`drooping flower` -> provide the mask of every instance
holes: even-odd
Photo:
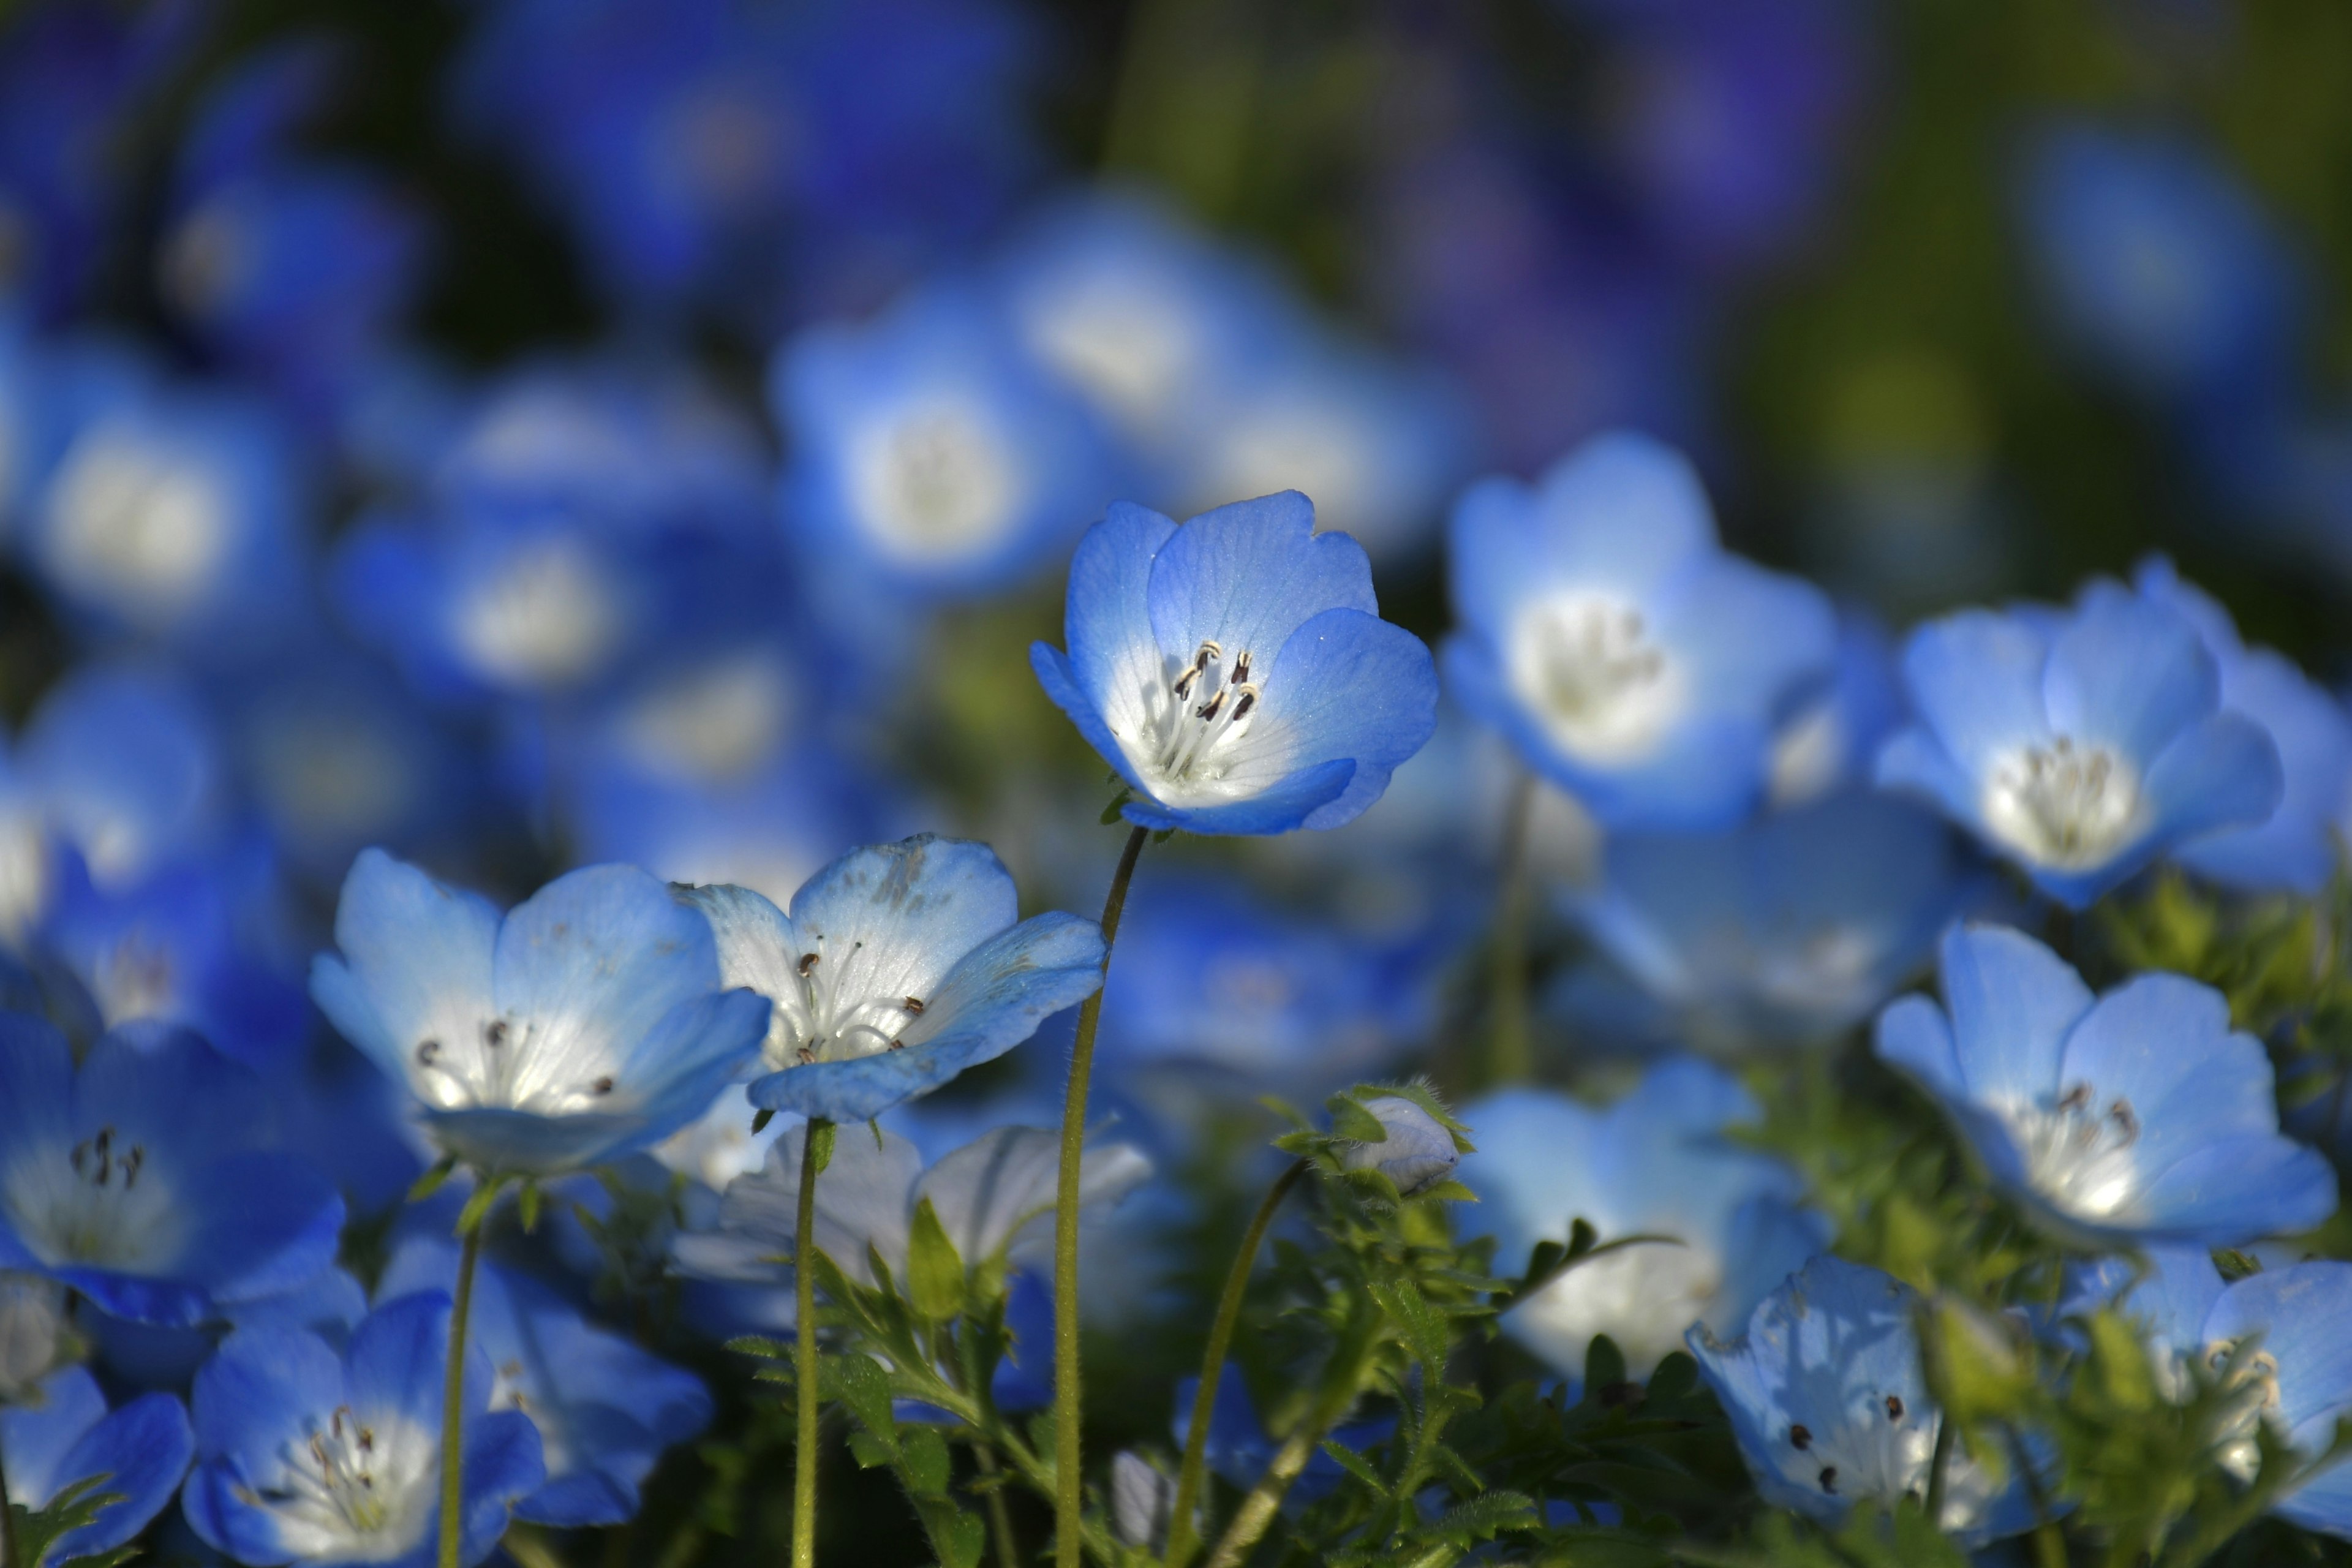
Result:
[[[337,952],[319,955],[311,971],[312,995],[343,1036],[415,1095],[428,1130],[446,1152],[484,1171],[546,1174],[593,1165],[652,1145],[701,1114],[739,1073],[755,1062],[770,1013],[766,1000],[750,991],[723,989],[719,954],[708,922],[684,895],[634,867],[596,866],[565,874],[503,917],[487,901],[371,847],[354,861],[336,913]]]
[[[1917,721],[1888,741],[1877,761],[1879,783],[1923,796],[2023,869],[2043,893],[2080,909],[2174,847],[2224,828],[2258,826],[2275,811],[2283,791],[2278,750],[2258,722],[2221,708],[2219,669],[2189,621],[2176,611],[2146,600],[2110,594],[2066,613],[1965,611],[1918,627],[1905,648],[1903,673]]]
[[[53,1542],[43,1561],[58,1563],[106,1554],[129,1544],[168,1504],[188,1469],[194,1448],[188,1416],[178,1399],[165,1393],[144,1394],[110,1411],[96,1380],[87,1370],[75,1365],[53,1372],[24,1403],[0,1402],[0,1455],[5,1455],[10,1503],[38,1512],[74,1483],[97,1481],[93,1493],[119,1497],[99,1510],[94,1520]]]
[[[1180,525],[1152,510],[1120,502],[1082,539],[1071,566],[1066,616],[1066,653],[1038,643],[1031,662],[1046,692],[1129,785],[1122,814],[1139,826],[1206,834],[1265,834],[1336,826],[1353,818],[1381,794],[1395,765],[1417,752],[1434,729],[1437,686],[1432,658],[1417,638],[1379,618],[1365,552],[1345,534],[1315,534],[1312,503],[1294,491],[1223,506]]]
[[[1738,820],[1763,798],[1770,780],[1775,731],[1810,688],[1829,676],[1836,635],[1832,608],[1819,590],[1724,552],[1698,477],[1681,455],[1645,437],[1622,433],[1597,437],[1567,455],[1534,489],[1499,477],[1477,483],[1458,502],[1451,527],[1452,592],[1461,628],[1445,645],[1447,680],[1463,704],[1510,739],[1529,767],[1579,797],[1608,827],[1720,827]]]
[[[70,1287],[110,1313],[144,1322],[188,1328],[219,1319],[226,1307],[306,1284],[332,1264],[344,1215],[342,1199],[307,1163],[271,1145],[274,1109],[262,1079],[184,1031],[142,1025],[103,1036],[78,1065],[65,1037],[44,1019],[0,1014],[0,1268],[37,1272]]]
[[[469,1314],[469,1338],[486,1356],[494,1376],[488,1408],[527,1415],[540,1434],[546,1481],[515,1502],[517,1518],[559,1528],[624,1523],[638,1512],[641,1486],[665,1449],[696,1436],[711,1419],[712,1399],[698,1378],[641,1350],[629,1339],[599,1328],[550,1287],[487,1261],[478,1268]],[[402,1243],[377,1284],[378,1300],[387,1303],[419,1291],[453,1290],[459,1261],[457,1245],[442,1235],[415,1235]]]
[[[440,1509],[440,1458],[451,1309],[447,1297],[425,1292],[388,1303],[358,1325],[341,1353],[313,1333],[284,1329],[240,1329],[196,1376],[191,1405],[198,1458],[183,1497],[187,1520],[205,1543],[254,1568],[300,1563],[423,1568],[434,1560]],[[494,1371],[479,1346],[467,1346],[464,1381],[462,1563],[471,1565],[488,1556],[505,1532],[512,1506],[546,1480],[539,1434],[522,1411],[490,1409]]]
[[[1057,910],[1018,922],[1017,895],[1010,874],[984,844],[920,835],[897,843],[856,849],[818,872],[793,897],[789,915],[756,891],[730,886],[688,889],[681,895],[707,915],[726,983],[750,988],[775,1004],[763,1045],[768,1073],[751,1086],[754,1105],[838,1121],[863,1121],[944,1083],[965,1068],[1001,1055],[1031,1036],[1044,1017],[1083,1001],[1100,985],[1104,945],[1096,922]]]
[[[1726,1342],[1701,1323],[1687,1336],[1703,1376],[1721,1402],[1763,1500],[1825,1522],[1839,1522],[1856,1500],[1870,1499],[1890,1506],[1905,1497],[1926,1495],[1942,1415],[1927,1395],[1915,1327],[1916,1293],[1877,1269],[1825,1256],[1814,1258],[1757,1306],[1739,1338]],[[2023,1476],[2011,1466],[2003,1483],[1970,1456],[1964,1441],[1955,1443],[1948,1459],[1940,1526],[1970,1548],[2029,1529],[2035,1515]]]
[[[1511,1309],[1501,1321],[1507,1332],[1567,1379],[1580,1378],[1591,1340],[1605,1332],[1618,1344],[1633,1376],[1643,1377],[1680,1344],[1692,1323],[1727,1331],[1743,1322],[1754,1304],[1828,1239],[1825,1222],[1797,1205],[1802,1186],[1794,1172],[1768,1156],[1736,1148],[1724,1136],[1727,1128],[1757,1114],[1750,1097],[1722,1071],[1688,1058],[1673,1058],[1652,1068],[1633,1092],[1605,1110],[1590,1108],[1553,1090],[1508,1089],[1463,1110],[1479,1148],[1464,1159],[1458,1175],[1483,1201],[1460,1214],[1500,1240],[1496,1268],[1506,1272],[1523,1268],[1538,1241],[1568,1242],[1573,1220],[1583,1218],[1603,1242],[1633,1236],[1658,1237],[1581,1261]]]
[[[2040,942],[2008,928],[1966,924],[1947,934],[1940,957],[1946,1008],[1918,995],[1897,1000],[1878,1021],[1878,1055],[1909,1074],[1942,1104],[1994,1182],[2058,1237],[2094,1247],[2179,1242],[2227,1247],[2318,1225],[2336,1210],[2336,1182],[2323,1156],[2280,1133],[2270,1060],[2258,1040],[2231,1029],[2228,1002],[2219,992],[2173,973],[2143,973],[2096,998],[2073,969]]]

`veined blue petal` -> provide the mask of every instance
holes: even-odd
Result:
[[[1150,587],[1157,559],[1179,527],[1172,520],[1139,506],[1120,501],[1083,537],[1074,553],[1069,574],[1065,632],[1070,688],[1113,739],[1108,746],[1090,731],[1088,738],[1107,759],[1118,763],[1123,753],[1116,736],[1139,736],[1145,723],[1145,693],[1168,679],[1152,629]],[[1055,702],[1076,718],[1076,710],[1065,695],[1055,695]]]
[[[2087,602],[2053,641],[2042,683],[2045,710],[2053,729],[2084,742],[2108,744],[2128,758],[2152,758],[2182,731],[2217,710],[2220,676],[2211,656],[2185,618],[2161,605],[2118,594]]]
[[[194,1453],[189,1416],[176,1397],[155,1392],[138,1397],[105,1416],[85,1433],[58,1464],[53,1480],[60,1484],[103,1475],[102,1492],[120,1494],[120,1500],[104,1507],[92,1522],[61,1537],[51,1549],[58,1561],[103,1554],[128,1544],[159,1514],[179,1489]],[[12,1432],[6,1445],[12,1484],[24,1447]],[[19,1500],[38,1507],[56,1492],[54,1484],[47,1495],[28,1489]]]
[[[1960,1066],[1971,1096],[1982,1100],[2005,1096],[2026,1100],[2055,1090],[2067,1031],[2092,1007],[2093,994],[2074,970],[2041,943],[2008,927],[1968,923],[1948,932],[1942,946],[1941,974]]]
[[[2291,1234],[2315,1228],[2334,1214],[2337,1205],[2337,1184],[2333,1166],[2318,1152],[2273,1133],[2224,1135],[2187,1152],[2148,1178],[2138,1207],[2148,1217],[2137,1229],[2157,1238],[2238,1247],[2265,1236]]]
[[[2284,777],[2276,745],[2261,726],[2239,714],[2224,711],[2188,727],[2154,762],[2144,783],[2147,795],[2166,823],[2169,836],[2188,837],[2221,828],[2259,825],[2278,808],[2284,791]]]
[[[624,1061],[670,1010],[716,988],[719,973],[709,922],[698,911],[672,896],[667,884],[634,867],[588,867],[555,879],[510,912],[498,935],[494,986],[497,1013],[526,1020],[534,1027],[527,1047],[548,1078],[561,1078],[560,1062],[582,1063],[582,1082],[614,1062]]]
[[[1247,650],[1262,660],[1273,655],[1309,616],[1336,606],[1378,615],[1368,557],[1353,539],[1342,533],[1314,534],[1313,504],[1295,490],[1218,507],[1188,521],[1157,551],[1147,591],[1151,630],[1160,654],[1181,668],[1205,641],[1217,641],[1227,662]]]
[[[400,1081],[406,1082],[413,1066],[411,1055],[421,1040],[467,1041],[496,1011],[491,978],[501,919],[497,908],[477,895],[443,885],[415,868],[373,847],[361,851],[346,879],[335,916],[338,954],[322,954],[312,963],[311,994],[340,1032]]]
[[[1254,795],[1217,805],[1184,807],[1171,806],[1149,797],[1131,798],[1122,805],[1122,816],[1130,823],[1160,830],[1185,830],[1203,835],[1254,836],[1285,833],[1304,826],[1314,813],[1339,801],[1358,772],[1353,759],[1337,759],[1299,769]]]
[[[824,939],[820,962],[831,968],[833,984],[854,994],[930,998],[956,961],[1015,923],[1019,900],[1011,875],[987,845],[924,834],[898,843],[864,847],[846,854],[811,878],[793,897],[790,915],[796,934],[808,942]],[[909,1037],[928,1032],[919,1019],[908,1031]]]
[[[2018,746],[2045,742],[2053,733],[2044,697],[2044,674],[2050,647],[2042,634],[2022,618],[1970,609],[1926,624],[1912,633],[1901,658],[1906,682],[1916,711],[1969,779],[1979,781],[1999,760]]]

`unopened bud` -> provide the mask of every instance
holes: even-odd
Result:
[[[1401,1195],[1411,1197],[1451,1177],[1460,1157],[1451,1133],[1412,1100],[1396,1096],[1383,1096],[1362,1102],[1364,1109],[1388,1131],[1385,1142],[1359,1143],[1348,1148],[1341,1160],[1349,1170],[1376,1169],[1387,1175]]]
[[[1125,1544],[1157,1552],[1164,1548],[1172,1519],[1176,1487],[1174,1479],[1130,1449],[1116,1453],[1111,1467],[1112,1514],[1117,1533]]]

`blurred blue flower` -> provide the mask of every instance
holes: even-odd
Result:
[[[47,691],[21,738],[15,758],[16,783],[50,832],[78,853],[94,884],[109,891],[132,887],[178,859],[208,854],[226,842],[234,792],[210,717],[190,686],[173,672],[142,665],[85,662]]]
[[[424,1568],[434,1561],[439,1516],[440,1458],[451,1310],[446,1295],[408,1295],[378,1310],[355,1328],[342,1353],[311,1332],[278,1329],[240,1329],[197,1374],[191,1404],[198,1460],[183,1496],[186,1519],[207,1545],[255,1568],[293,1563],[385,1564],[387,1568]],[[494,1373],[481,1348],[469,1344],[466,1353],[461,1563],[478,1563],[496,1549],[515,1503],[541,1487],[546,1478],[539,1435],[522,1411],[490,1409]]]
[[[46,1021],[9,1013],[0,1018],[0,1268],[38,1272],[70,1286],[105,1311],[142,1322],[189,1327],[218,1320],[227,1307],[304,1285],[332,1265],[344,1216],[341,1199],[308,1163],[273,1145],[276,1114],[262,1079],[184,1031],[142,1026],[105,1035],[79,1064],[63,1036]]]
[[[1039,642],[1031,662],[1045,690],[1130,788],[1122,814],[1139,826],[1206,834],[1271,834],[1341,826],[1380,797],[1394,767],[1419,750],[1434,730],[1437,682],[1430,654],[1416,637],[1380,619],[1364,551],[1345,534],[1315,535],[1312,502],[1289,491],[1219,508],[1182,524],[1130,503],[1119,503],[1082,539],[1071,567],[1066,614],[1066,653]]]
[[[1654,1237],[1580,1261],[1511,1309],[1501,1321],[1507,1332],[1571,1384],[1580,1380],[1591,1340],[1605,1333],[1623,1351],[1631,1375],[1644,1378],[1696,1323],[1730,1331],[1790,1271],[1828,1243],[1827,1222],[1798,1205],[1803,1188],[1795,1172],[1769,1156],[1740,1149],[1725,1133],[1758,1115],[1755,1103],[1733,1079],[1689,1058],[1672,1058],[1653,1067],[1632,1093],[1607,1109],[1592,1109],[1552,1089],[1503,1090],[1461,1110],[1478,1148],[1463,1159],[1456,1174],[1482,1201],[1459,1211],[1465,1226],[1499,1239],[1496,1268],[1507,1276],[1525,1268],[1533,1246],[1546,1239],[1566,1247],[1573,1220],[1584,1219],[1603,1243],[1634,1236]]]
[[[2186,616],[2151,600],[2095,595],[2074,611],[1965,611],[1920,626],[1905,647],[1904,675],[1916,721],[1888,742],[1878,758],[1878,782],[1924,797],[2021,868],[2042,891],[2072,908],[2083,908],[2170,849],[2221,828],[2256,826],[2273,816],[2284,788],[2278,750],[2259,722],[2222,708],[2218,666]]]
[[[1856,1499],[1869,1499],[1886,1506],[1926,1493],[1942,1415],[1928,1397],[1914,1325],[1918,1308],[1915,1291],[1878,1270],[1827,1256],[1815,1258],[1757,1306],[1739,1338],[1724,1342],[1704,1325],[1692,1328],[1688,1339],[1703,1376],[1723,1405],[1763,1500],[1826,1523],[1840,1523]],[[2032,1528],[2037,1514],[2024,1479],[2013,1466],[1996,1473],[1977,1461],[1963,1440],[1953,1443],[1946,1471],[1941,1527],[1969,1549]]]
[[[1924,965],[1943,927],[1987,891],[1982,875],[1939,819],[1905,801],[1854,790],[1707,835],[1627,834],[1606,842],[1599,886],[1561,894],[1561,910],[1646,996],[1660,1018],[1638,1030],[1720,1050],[1828,1039],[1866,1017]],[[1555,996],[1565,1011],[1585,1015],[1615,999],[1612,988],[1586,972],[1570,970]]]
[[[1606,826],[1705,828],[1729,826],[1762,800],[1769,777],[1774,731],[1808,690],[1831,674],[1836,620],[1826,598],[1809,584],[1768,573],[1719,549],[1707,500],[1694,470],[1677,452],[1641,437],[1619,434],[1595,438],[1561,459],[1534,489],[1505,478],[1484,480],[1462,497],[1451,525],[1452,594],[1462,629],[1446,642],[1446,675],[1456,700],[1509,738],[1531,768],[1580,798]]]
[[[756,891],[731,886],[697,888],[680,896],[708,915],[725,979],[774,1002],[763,1047],[768,1073],[751,1086],[754,1105],[839,1121],[862,1121],[942,1085],[967,1068],[1002,1055],[1034,1034],[1041,1019],[1081,1002],[1099,987],[1105,948],[1096,922],[1057,910],[1020,922],[1013,879],[987,846],[927,835],[851,851],[820,871],[793,895],[788,914]]]
[[[1879,746],[1908,719],[1892,643],[1876,619],[1866,611],[1842,605],[1838,608],[1836,648],[1829,683],[1781,723],[1774,738],[1769,771],[1769,800],[1776,809],[1801,805],[1849,786],[1870,784]]]
[[[785,522],[814,574],[840,577],[845,590],[961,597],[996,592],[1037,574],[1107,505],[1115,489],[1110,459],[1087,411],[1027,360],[982,294],[962,286],[933,284],[895,304],[880,317],[853,327],[830,323],[806,329],[780,349],[771,374],[771,402],[790,454],[782,500]]]
[[[652,1356],[621,1335],[598,1328],[547,1285],[489,1263],[478,1269],[469,1315],[469,1336],[486,1356],[494,1373],[488,1409],[520,1411],[540,1433],[546,1482],[514,1504],[518,1519],[560,1528],[625,1523],[639,1510],[640,1488],[665,1449],[695,1436],[710,1422],[713,1401],[698,1378]],[[446,1294],[455,1289],[458,1247],[442,1235],[416,1235],[402,1242],[377,1284],[377,1300],[389,1302],[421,1290]]]
[[[110,1412],[105,1396],[88,1370],[68,1366],[48,1375],[26,1404],[0,1404],[0,1454],[5,1454],[9,1503],[38,1513],[69,1485],[98,1479],[91,1495],[119,1494],[119,1499],[98,1510],[94,1521],[56,1540],[43,1560],[58,1563],[103,1555],[129,1545],[172,1500],[188,1468],[194,1448],[187,1415],[178,1399],[161,1392],[143,1394]]]
[[[1875,1048],[1882,1058],[1906,1071],[1942,1104],[1997,1184],[2058,1237],[2089,1247],[2179,1242],[2232,1246],[2317,1226],[2336,1209],[2335,1172],[2320,1154],[2280,1134],[2271,1065],[2260,1041],[2231,1029],[2226,997],[2179,974],[2142,973],[2097,998],[2064,962],[2034,940],[2008,928],[1965,924],[1945,937],[1939,967],[1948,1012],[1924,996],[1903,997],[1880,1017]]]
[[[495,906],[372,847],[355,861],[336,911],[336,952],[320,954],[311,970],[311,994],[345,1037],[410,1089],[441,1148],[483,1171],[551,1173],[596,1164],[654,1144],[700,1115],[757,1057],[770,1011],[763,997],[721,987],[719,952],[701,912],[659,880],[629,866],[588,867],[559,878],[502,918]]]

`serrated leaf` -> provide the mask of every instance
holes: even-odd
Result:
[[[1387,1128],[1372,1113],[1359,1102],[1345,1095],[1335,1095],[1326,1103],[1331,1118],[1330,1136],[1364,1143],[1380,1143],[1387,1141]]]
[[[935,1321],[944,1321],[960,1314],[965,1300],[964,1266],[952,1241],[948,1236],[928,1195],[917,1205],[909,1233],[906,1281],[910,1300],[918,1312]]]
[[[819,1386],[826,1397],[837,1399],[867,1431],[887,1445],[897,1445],[898,1435],[887,1373],[878,1363],[861,1353],[852,1353],[819,1358]]]
[[[15,1520],[16,1542],[21,1563],[56,1568],[66,1563],[121,1562],[126,1553],[135,1554],[135,1547],[99,1555],[56,1559],[44,1565],[44,1559],[65,1536],[91,1524],[107,1507],[124,1500],[126,1494],[103,1490],[113,1476],[109,1472],[79,1479],[60,1489],[41,1510],[28,1510],[22,1502],[9,1505]]]
[[[1442,1373],[1450,1353],[1451,1341],[1449,1322],[1442,1312],[1431,1306],[1417,1286],[1410,1280],[1400,1280],[1372,1289],[1376,1299],[1399,1327],[1414,1356],[1433,1373]]]
[[[1321,1443],[1322,1450],[1339,1465],[1384,1500],[1391,1497],[1391,1488],[1374,1467],[1358,1452],[1328,1438]]]
[[[1436,1532],[1448,1535],[1465,1535],[1475,1540],[1486,1540],[1505,1530],[1532,1528],[1538,1523],[1533,1500],[1521,1493],[1492,1489],[1448,1510],[1433,1526]]]
[[[901,1478],[909,1491],[919,1497],[944,1497],[950,1479],[950,1460],[946,1442],[936,1428],[927,1426],[911,1426],[904,1431],[899,1446],[898,1466]]]
[[[979,1516],[963,1511],[943,1499],[919,1499],[916,1505],[940,1568],[977,1568],[987,1547],[985,1527]]]
[[[727,1342],[726,1348],[735,1352],[774,1360],[788,1360],[793,1352],[793,1347],[785,1342],[769,1337],[753,1335],[737,1337]]]

